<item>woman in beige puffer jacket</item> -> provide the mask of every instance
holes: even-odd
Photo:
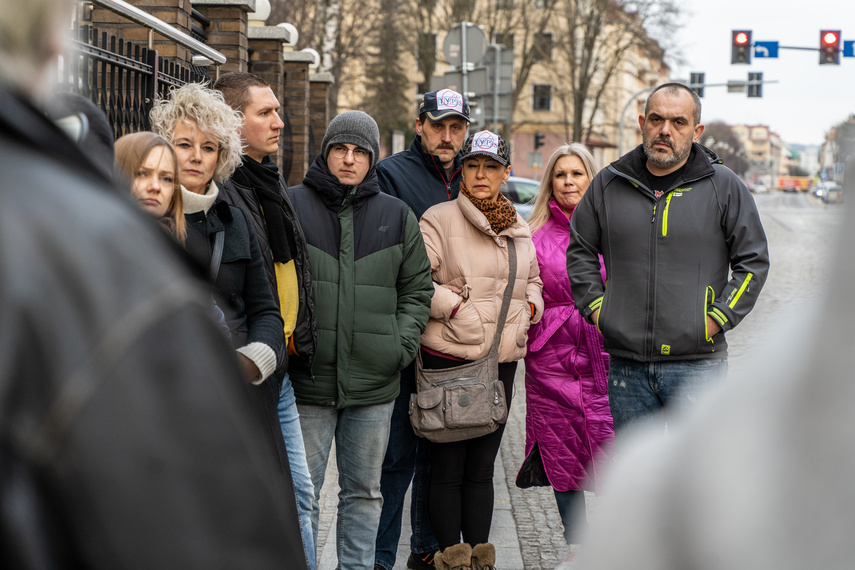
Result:
[[[432,207],[423,216],[420,225],[430,261],[435,288],[429,321],[421,339],[421,362],[425,369],[449,368],[486,356],[491,349],[508,279],[513,279],[513,292],[499,346],[499,376],[510,406],[517,361],[525,356],[528,327],[542,317],[542,282],[529,227],[499,190],[510,174],[509,151],[502,136],[482,130],[469,137],[463,147],[462,179],[458,199]],[[488,541],[493,509],[493,467],[504,429],[502,423],[495,432],[468,440],[446,443],[430,442],[431,473],[429,507],[431,523],[440,548],[434,559],[439,570],[447,568],[486,569],[495,567],[495,549]],[[509,276],[508,240],[513,240],[517,259],[516,273]]]

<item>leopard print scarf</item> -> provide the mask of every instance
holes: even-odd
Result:
[[[497,200],[494,202],[489,200],[476,198],[471,194],[461,179],[460,186],[460,192],[466,196],[479,211],[485,215],[492,230],[498,234],[515,223],[517,219],[516,211],[512,203],[504,196],[500,193]]]

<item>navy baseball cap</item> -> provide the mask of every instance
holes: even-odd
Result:
[[[438,121],[449,116],[459,116],[468,122],[470,119],[470,108],[467,98],[461,94],[451,89],[441,89],[433,92],[426,93],[419,109],[419,116],[423,113],[432,121]]]

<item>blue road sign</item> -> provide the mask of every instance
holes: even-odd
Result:
[[[855,57],[855,41],[849,40],[851,41],[843,41],[843,57]]]
[[[754,44],[754,58],[778,58],[779,42],[775,41],[770,41],[764,42],[756,41]]]

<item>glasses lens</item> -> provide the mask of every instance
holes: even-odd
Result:
[[[353,154],[354,160],[359,163],[363,163],[367,161],[368,157],[368,153],[362,149],[357,148],[352,150]],[[347,155],[350,150],[345,147],[338,146],[333,148],[331,152],[336,158],[340,159],[344,159]]]

